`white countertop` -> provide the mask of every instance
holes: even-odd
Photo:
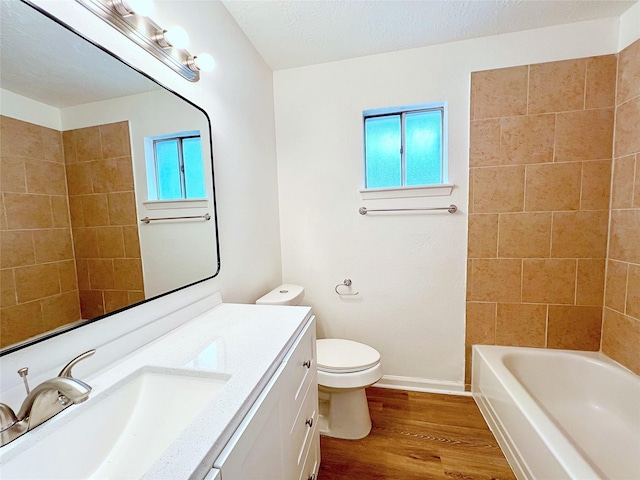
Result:
[[[142,478],[191,479],[204,478],[242,419],[283,359],[287,351],[309,320],[311,308],[229,304],[223,303],[180,326],[133,352],[101,371],[87,377],[77,376],[93,387],[91,398],[82,404],[70,407],[57,416],[2,448],[0,452],[0,472],[2,463],[12,459],[29,462],[28,448],[53,431],[60,425],[69,421],[103,397],[102,393],[121,380],[144,366],[151,366],[209,371],[231,375],[230,379]],[[78,445],[71,447],[81,456],[81,439]],[[163,425],[160,418],[157,426]]]

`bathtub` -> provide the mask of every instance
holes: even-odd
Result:
[[[518,479],[597,479],[640,480],[640,378],[601,353],[530,348],[474,345],[473,350],[472,394]]]

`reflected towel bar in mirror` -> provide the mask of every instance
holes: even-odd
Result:
[[[369,212],[384,212],[407,211],[425,211],[446,210],[450,213],[455,213],[457,210],[457,205],[452,204],[447,207],[418,208],[405,208],[383,209],[368,209],[365,207],[360,207],[359,212],[361,215],[365,215]]]
[[[188,219],[203,219],[207,221],[211,219],[211,214],[207,213],[203,215],[189,216],[166,217],[153,218],[145,217],[139,220],[143,223],[148,224],[153,221],[169,220]]]

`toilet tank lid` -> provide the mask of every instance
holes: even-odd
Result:
[[[282,284],[257,300],[255,304],[264,305],[298,305],[304,297],[304,287],[292,284]]]
[[[326,372],[342,373],[349,372],[355,372],[368,369],[376,365],[380,362],[380,355],[378,351],[367,345],[354,341],[343,339],[319,339],[317,342],[317,362],[318,368]]]

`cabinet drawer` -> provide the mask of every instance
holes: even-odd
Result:
[[[286,364],[284,375],[288,380],[288,391],[283,392],[283,399],[287,406],[287,411],[290,412],[290,423],[294,420],[299,413],[304,397],[311,384],[317,389],[316,343],[315,322],[312,322],[309,327],[303,335],[298,346],[292,353]]]
[[[303,462],[306,457],[309,447],[314,437],[317,436],[318,410],[318,395],[317,388],[314,381],[307,390],[302,405],[290,432],[290,440],[293,452],[296,456],[295,460],[298,467],[301,467]],[[313,376],[315,378],[315,372]]]
[[[291,382],[294,387],[293,396],[294,400],[300,402],[307,388],[312,373],[315,373],[317,368],[316,363],[316,345],[315,322],[313,324],[313,328],[309,328],[301,340],[299,346],[293,354],[290,360],[292,369]]]
[[[317,480],[320,463],[320,450],[319,435],[314,435],[310,448],[305,459],[299,480]]]

